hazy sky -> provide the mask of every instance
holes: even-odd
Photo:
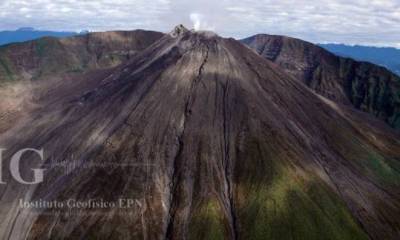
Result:
[[[297,37],[314,42],[339,42],[343,43],[400,47],[400,0],[252,0],[176,0],[69,0],[0,0],[0,30],[8,30],[23,27],[32,27],[40,29],[59,30],[84,30],[97,31],[121,29],[135,29],[139,28],[163,31],[169,31],[175,25],[182,23],[191,28],[195,26],[201,29],[211,29],[223,36],[228,36],[240,38],[258,33],[281,34]]]

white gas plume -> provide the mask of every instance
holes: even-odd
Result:
[[[208,24],[205,19],[204,15],[203,15],[199,13],[191,13],[190,16],[190,20],[192,21],[194,30],[196,31],[203,30],[209,30],[213,31],[214,29],[214,27]]]

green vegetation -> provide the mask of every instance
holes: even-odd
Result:
[[[14,75],[10,67],[9,61],[7,60],[5,56],[3,56],[3,53],[0,53],[0,69],[0,73],[3,72],[5,73],[5,79],[1,79],[3,78],[0,76],[0,80],[7,80],[11,81],[14,80]],[[2,71],[1,70],[2,68],[4,70]]]
[[[42,38],[35,41],[36,45],[34,46],[36,46],[35,50],[36,48],[36,52],[38,56],[38,57],[42,57],[44,56],[46,51],[46,47],[49,43],[48,39],[46,38]]]
[[[390,162],[385,160],[382,156],[373,151],[369,151],[368,157],[365,158],[365,161],[362,161],[363,165],[369,170],[373,172],[373,174],[377,176],[382,183],[400,185],[400,175],[395,170],[392,166],[389,165]],[[395,162],[392,163],[395,164]]]
[[[368,239],[367,235],[361,230],[344,204],[335,193],[326,186],[321,180],[316,178],[308,181],[304,179],[296,177],[291,171],[282,171],[279,177],[274,180],[270,185],[248,191],[252,187],[248,186],[242,186],[242,194],[247,196],[241,204],[240,216],[243,231],[240,238],[247,239],[326,239],[347,240]]]
[[[368,239],[367,235],[358,224],[343,201],[323,180],[307,170],[294,168],[292,163],[298,159],[301,152],[296,153],[293,147],[285,146],[288,142],[265,142],[256,139],[249,141],[239,155],[242,161],[237,165],[235,195],[240,239],[281,239],[302,239],[347,240]],[[281,149],[288,149],[282,152]]]
[[[381,154],[375,149],[354,137],[354,133],[350,132],[334,131],[336,123],[332,122],[332,127],[331,136],[334,140],[330,143],[337,149],[339,149],[342,156],[347,159],[350,164],[361,173],[366,176],[370,177],[378,183],[388,186],[399,187],[400,185],[400,164],[387,156],[386,157]]]
[[[189,239],[209,239],[211,240],[228,239],[224,237],[227,236],[226,229],[223,222],[223,217],[224,215],[219,204],[217,200],[209,200],[201,205],[195,215],[193,216],[189,226],[190,226],[189,233]]]

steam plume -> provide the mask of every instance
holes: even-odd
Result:
[[[202,14],[196,13],[191,13],[190,16],[190,20],[192,21],[194,30],[196,31],[201,30],[214,30],[214,27],[211,26],[204,20],[204,16]]]

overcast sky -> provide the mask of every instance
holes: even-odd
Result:
[[[202,29],[214,30],[221,35],[241,38],[258,33],[280,34],[292,36],[315,42],[332,42],[341,43],[400,47],[400,0],[254,0],[120,0],[0,0],[0,30],[10,30],[22,27],[33,27],[38,29],[55,30],[82,30],[99,31],[121,29],[149,29],[167,32],[174,26],[181,23],[191,28],[196,27]]]

